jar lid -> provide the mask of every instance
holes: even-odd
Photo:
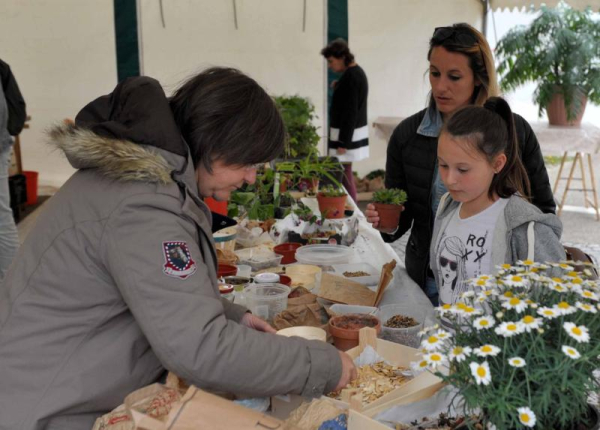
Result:
[[[255,283],[278,283],[280,280],[279,274],[267,272],[265,273],[257,274],[254,278]]]

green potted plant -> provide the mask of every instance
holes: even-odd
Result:
[[[499,41],[496,52],[499,63],[498,70],[502,91],[511,91],[523,84],[532,81],[538,83],[534,95],[534,101],[539,107],[539,116],[547,111],[550,123],[556,125],[578,125],[581,121],[587,100],[595,104],[600,104],[600,21],[593,18],[592,10],[588,8],[584,11],[573,10],[562,1],[556,8],[541,7],[541,14],[527,27],[520,26],[510,31]]]
[[[278,96],[273,98],[282,116],[288,137],[288,141],[285,154],[287,158],[303,157],[315,150],[320,140],[317,127],[313,125],[312,120],[316,118],[314,105],[306,98],[296,95],[292,96]]]
[[[467,414],[479,410],[484,429],[489,422],[499,429],[537,428],[542,429],[599,429],[598,412],[588,405],[588,396],[600,390],[600,382],[593,373],[600,367],[600,320],[597,315],[600,284],[575,270],[569,262],[541,264],[526,260],[517,262],[514,266],[503,265],[496,275],[483,275],[468,282],[470,287],[458,303],[437,308],[444,326],[450,327],[449,331],[434,327],[426,329],[422,346],[424,353],[421,361],[413,364],[414,369],[423,368],[437,370],[436,375],[457,389]],[[440,372],[440,367],[446,367],[448,371]]]
[[[405,191],[400,189],[390,188],[392,189],[384,189],[376,191],[373,194],[372,200],[376,210],[379,214],[379,222],[377,229],[385,233],[391,233],[397,229],[402,211],[405,203],[407,199],[407,195]]]
[[[336,187],[332,185],[327,185],[319,190],[317,194],[317,200],[321,214],[328,219],[332,219],[343,218],[345,214],[345,207],[347,199],[347,194],[342,187]]]
[[[340,163],[329,157],[319,157],[317,150],[313,149],[304,157],[295,161],[286,161],[277,164],[276,169],[281,174],[286,175],[292,187],[299,189],[301,191],[308,191],[316,194],[320,180],[324,179],[335,186],[339,187],[340,183],[336,176],[343,171]]]

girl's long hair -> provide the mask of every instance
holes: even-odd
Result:
[[[530,200],[530,182],[520,156],[513,114],[507,102],[499,97],[490,97],[483,106],[467,106],[455,112],[443,127],[442,132],[448,133],[451,137],[464,139],[486,157],[491,164],[497,155],[504,153],[507,159],[506,163],[502,170],[495,174],[489,188],[488,194],[491,199],[495,193],[501,198],[507,198],[518,192],[523,198]]]

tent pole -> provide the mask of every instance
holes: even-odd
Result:
[[[482,31],[483,35],[487,38],[487,18],[490,6],[490,0],[480,0],[483,4],[483,14]]]

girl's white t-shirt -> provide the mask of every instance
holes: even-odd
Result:
[[[500,198],[490,206],[481,212],[465,219],[461,219],[459,215],[462,203],[450,214],[450,220],[442,234],[435,255],[438,273],[438,287],[440,304],[454,304],[460,299],[460,295],[467,290],[465,281],[492,272],[491,261],[491,253],[493,241],[493,234],[498,217],[502,214],[509,199]]]

